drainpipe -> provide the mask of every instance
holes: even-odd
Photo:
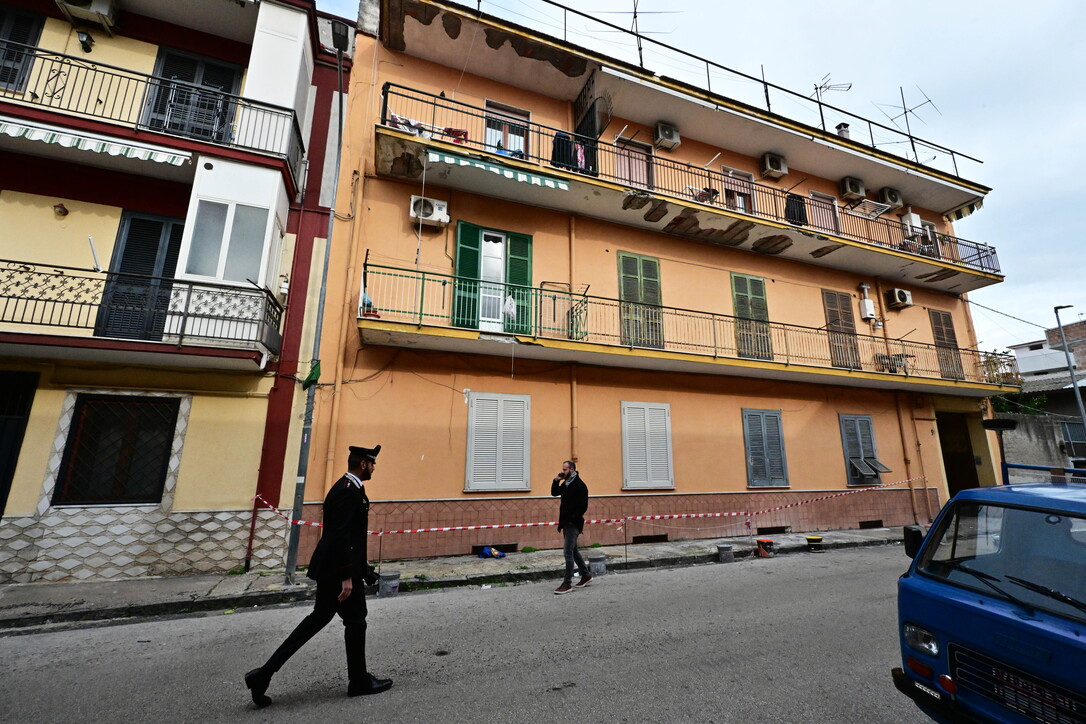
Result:
[[[570,417],[571,421],[570,436],[570,458],[574,463],[578,463],[578,415],[577,392],[577,363],[571,363],[570,368]]]
[[[895,392],[895,405],[898,419],[901,447],[904,454],[904,460],[906,467],[905,473],[909,482],[909,486],[911,506],[914,520],[914,524],[919,524],[916,496],[916,491],[914,486],[911,463],[911,458],[905,428],[905,421],[902,406],[902,392]]]

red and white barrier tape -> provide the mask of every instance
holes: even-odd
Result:
[[[910,479],[813,498],[751,512],[686,513],[679,514],[640,515],[609,519],[595,519],[585,520],[586,524],[616,524],[620,527],[629,521],[638,521],[732,517],[746,517],[746,527],[751,527],[753,517],[813,503],[855,494],[879,490],[916,481],[926,480],[926,476],[919,476]],[[401,534],[484,530],[557,526],[557,521],[454,526],[378,531],[368,531],[368,535],[379,536]],[[299,520],[292,520],[258,494],[254,499],[260,501],[277,515],[293,525],[301,525],[322,527],[322,523]]]

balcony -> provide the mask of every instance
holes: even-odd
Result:
[[[146,131],[269,155],[285,160],[296,185],[301,184],[305,150],[299,125],[292,110],[225,93],[212,87],[161,78],[5,41],[0,41],[4,73],[0,75],[0,101],[64,114],[93,118],[139,131]]]
[[[748,319],[702,311],[630,303],[619,300],[576,294],[560,289],[515,286],[371,264],[364,267],[365,291],[374,306],[360,309],[359,329],[362,343],[466,353],[510,356],[510,344],[516,344],[515,357],[620,367],[767,378],[803,382],[979,397],[1018,389],[1020,381],[1014,356],[816,328]]]
[[[159,365],[252,370],[254,360],[262,366],[268,356],[278,355],[281,347],[280,325],[283,308],[268,291],[170,278],[101,272],[86,269],[0,260],[0,354],[11,356],[40,356]]]
[[[863,205],[845,206],[813,199],[768,185],[617,146],[596,139],[525,121],[516,123],[471,105],[386,83],[377,147],[377,172],[418,181],[429,168],[426,182],[553,208],[775,256],[954,293],[968,291],[1002,281],[997,255],[992,247],[875,215]],[[542,169],[553,175],[549,183],[508,183],[521,170],[537,173]],[[496,144],[499,137],[516,138],[515,147],[501,148]],[[548,192],[559,180],[569,194]]]

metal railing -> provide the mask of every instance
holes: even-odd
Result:
[[[935,259],[969,269],[997,274],[1001,272],[994,247],[882,218],[871,218],[854,212],[849,207],[796,194],[744,178],[681,163],[640,151],[634,146],[618,145],[506,116],[471,105],[386,82],[384,86],[381,124],[425,138],[434,138],[475,149],[610,181],[653,195],[665,195],[756,218],[786,223],[816,234],[831,234],[879,247]],[[651,202],[647,197],[640,203],[642,207]]]
[[[299,125],[293,110],[245,98],[208,87],[149,75],[7,41],[0,41],[0,50],[7,73],[0,77],[0,101],[40,107],[60,113],[92,117],[128,127],[269,154],[286,159],[296,183],[301,183],[305,150]]]
[[[221,284],[49,265],[40,265],[0,259],[0,323],[8,330],[25,326],[42,333],[48,328],[89,330],[98,337],[167,342],[181,346],[188,343],[247,348],[260,345],[272,355],[278,355],[282,344],[280,329],[283,308],[271,293],[263,289],[247,289]]]
[[[742,318],[709,312],[635,303],[550,289],[504,284],[367,263],[364,268],[364,288],[374,307],[361,309],[360,315],[424,326],[471,329],[552,339],[571,340],[617,347],[655,349],[718,358],[762,360],[781,364],[887,373],[930,379],[948,379],[1015,386],[1021,383],[1014,356],[858,334],[847,330],[833,330]]]

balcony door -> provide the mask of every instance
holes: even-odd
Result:
[[[661,293],[659,261],[653,258],[622,252],[618,253],[620,284],[620,312],[622,336],[622,344],[630,346],[660,348],[664,346],[660,305]]]
[[[22,92],[25,88],[33,60],[33,50],[29,49],[38,44],[41,34],[44,17],[38,13],[7,7],[0,7],[0,90]],[[19,45],[8,45],[9,42]],[[17,46],[29,46],[25,48]]]
[[[162,340],[184,228],[183,221],[128,213],[124,218],[103,294],[95,333],[99,336],[131,339]]]
[[[618,140],[615,145],[616,151],[616,176],[620,183],[642,188],[653,188],[653,181],[652,148],[646,145],[626,140]]]
[[[851,298],[850,294],[827,290],[822,291],[828,337],[831,366],[858,370],[861,367],[855,329]]]
[[[769,360],[773,358],[772,345],[764,280],[761,278],[732,273],[733,299],[736,322],[736,342],[738,355],[743,358]]]
[[[929,317],[931,322],[939,364],[941,377],[948,379],[964,379],[964,375],[960,353],[958,349],[952,319],[950,313],[936,310],[929,310]]]
[[[0,371],[0,516],[3,515],[18,461],[38,382],[39,374],[35,372]]]
[[[809,202],[810,216],[809,223],[812,227],[836,234],[840,232],[840,225],[837,206],[835,197],[811,191]]]
[[[529,333],[532,328],[531,252],[531,237],[511,232],[487,229],[465,222],[459,222],[456,263],[456,278],[454,282],[453,325],[486,331],[519,334]]]
[[[233,97],[238,91],[241,74],[240,68],[214,60],[163,49],[159,56],[149,92],[149,105],[144,123],[149,128],[174,135],[190,137],[217,143],[230,141],[230,126],[233,120],[234,102]]]

